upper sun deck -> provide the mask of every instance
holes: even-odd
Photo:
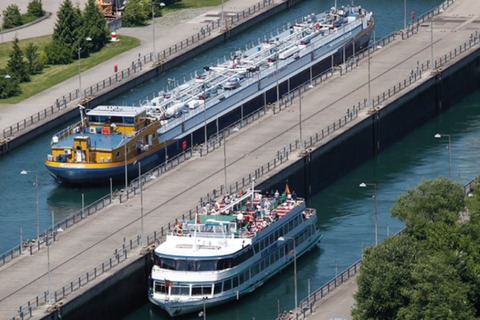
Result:
[[[248,193],[225,197],[222,201],[205,204],[202,214],[198,214],[195,218],[189,221],[177,221],[175,228],[167,237],[166,241],[157,247],[155,251],[158,256],[173,258],[177,257],[186,258],[219,257],[233,254],[248,245],[267,228],[294,211],[300,212],[299,207],[304,208],[304,200],[296,197],[264,197],[258,193],[246,192]],[[313,209],[304,209],[308,216],[314,213]]]

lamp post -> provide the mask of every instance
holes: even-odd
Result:
[[[289,239],[293,240],[293,244],[294,262],[294,281],[295,299],[295,313],[297,313],[298,300],[297,287],[297,277],[296,258],[296,245],[295,238],[293,237],[280,237],[279,236],[278,241],[284,241],[288,239]]]
[[[451,135],[447,134],[442,134],[438,133],[434,135],[434,138],[440,139],[441,138],[446,137],[448,138],[448,142],[449,158],[449,164],[448,175],[450,180],[451,178]]]
[[[302,96],[300,93],[299,98],[299,125],[300,143],[300,151],[303,151],[304,147],[304,144],[302,130]]]
[[[36,196],[36,238],[37,244],[39,240],[39,212],[38,193],[38,176],[37,171],[30,171],[22,170],[20,173],[20,174],[25,175],[29,173],[33,173],[35,174],[35,178]]]
[[[156,4],[158,4],[154,1],[153,0],[151,5],[152,7],[152,38],[153,50],[154,62],[158,61],[157,60],[156,50],[155,41],[155,22],[154,18],[155,16],[154,5]],[[165,7],[165,3],[161,2],[159,4],[161,8]]]
[[[47,301],[51,304],[51,274],[50,255],[49,248],[51,244],[52,243],[47,243],[47,249],[48,269],[48,297]],[[54,213],[52,209],[51,218],[52,225],[51,228],[51,240],[53,243],[54,238],[53,234],[54,226]],[[47,238],[48,240],[48,236],[47,234]]]
[[[431,66],[431,70],[433,70],[435,69],[434,56],[434,45],[433,32],[434,16],[432,16],[431,27],[430,29],[431,33]]]
[[[138,165],[138,175],[140,191],[141,209],[140,211],[141,215],[141,243],[142,249],[144,246],[144,229],[143,210],[143,186],[141,170],[141,163],[139,160]]]
[[[84,98],[83,97],[83,93],[81,77],[81,49],[82,49],[80,45],[82,40],[80,39],[79,38],[78,45],[78,71],[79,83],[80,99]],[[85,38],[85,41],[91,41],[93,40],[89,37]]]
[[[404,0],[404,30],[406,30],[406,0]]]
[[[377,196],[377,184],[373,183],[362,183],[364,182],[360,183],[359,187],[364,188],[368,186],[373,186],[374,188],[374,197],[375,215],[375,244],[377,247],[378,243],[378,215]]]

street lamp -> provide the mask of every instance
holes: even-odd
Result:
[[[404,30],[406,30],[406,0],[404,0]]]
[[[290,239],[293,240],[293,244],[294,262],[294,281],[295,299],[295,314],[297,311],[298,302],[297,287],[297,277],[296,258],[296,245],[295,238],[293,237],[280,237],[279,236],[278,241],[286,241],[286,239]]]
[[[377,185],[374,183],[362,183],[364,182],[360,183],[359,187],[364,188],[368,186],[373,186],[374,188],[374,196],[375,214],[375,244],[377,247],[378,243],[378,214],[377,195]]]
[[[22,170],[20,173],[20,174],[25,175],[29,173],[33,173],[35,174],[35,178],[36,196],[36,232],[37,236],[36,238],[38,244],[39,240],[39,212],[38,193],[38,176],[37,171],[30,171]]]
[[[446,137],[448,138],[448,142],[449,158],[449,179],[451,179],[451,135],[447,134],[442,134],[438,133],[434,135],[434,138],[440,139],[441,138]]]
[[[302,132],[302,96],[300,93],[299,98],[299,125],[300,143],[300,151],[303,151],[304,147],[303,137]]]
[[[141,168],[141,163],[142,162],[138,161],[138,175],[140,191],[141,207],[140,214],[141,212],[141,243],[142,249],[144,246],[144,229],[143,210],[143,186]]]
[[[152,9],[152,30],[153,50],[154,62],[158,61],[157,60],[155,42],[155,22],[154,18],[155,16],[154,5],[157,4],[155,1],[152,1],[152,5],[151,3]],[[165,7],[165,3],[161,2],[159,4],[161,8]]]
[[[81,43],[81,39],[79,39],[78,44],[78,67],[79,85],[80,96],[81,100],[83,98],[83,94],[81,78],[81,61],[80,63],[81,55],[81,49],[82,49],[80,45]],[[93,40],[89,37],[85,38],[85,41],[91,41]]]

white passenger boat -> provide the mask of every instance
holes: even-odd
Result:
[[[154,250],[154,265],[151,272],[149,295],[150,301],[164,309],[172,317],[201,310],[233,300],[253,291],[284,268],[321,241],[323,236],[316,226],[317,220],[316,210],[306,208],[304,199],[285,193],[281,196],[273,196],[267,197],[255,190],[225,197],[221,202],[213,202],[205,205],[203,212],[190,221],[178,221],[173,231],[168,234],[166,240]]]

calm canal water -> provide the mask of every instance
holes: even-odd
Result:
[[[433,139],[435,132],[452,134],[452,178],[464,183],[478,174],[474,160],[478,157],[476,145],[480,134],[480,117],[476,112],[480,95],[480,91],[458,103],[457,107],[433,120],[378,156],[313,197],[309,205],[318,209],[321,229],[325,236],[320,247],[298,261],[298,293],[300,299],[319,287],[360,257],[362,248],[374,243],[374,213],[373,190],[357,188],[360,182],[378,183],[379,231],[380,239],[401,229],[401,224],[390,217],[389,210],[396,198],[409,187],[413,187],[423,178],[429,179],[441,175],[448,175],[448,143],[446,139]],[[21,170],[37,171],[38,181],[40,232],[50,225],[53,210],[55,222],[82,208],[82,193],[85,205],[109,193],[109,187],[72,188],[59,185],[50,177],[43,165],[45,155],[49,153],[50,139],[61,127],[0,158],[0,252],[4,252],[19,243],[21,234],[24,240],[36,236],[35,200],[36,190],[34,173],[20,175]],[[298,17],[314,12],[324,11],[333,5],[333,1],[306,1],[224,44],[161,76],[117,98],[108,104],[133,105],[167,85],[167,78],[175,78],[181,82],[184,77],[189,78],[192,70],[199,69],[207,62],[222,59],[248,42],[263,38],[264,34]],[[289,268],[253,294],[227,306],[218,308],[208,313],[208,319],[273,319],[277,314],[279,305],[281,311],[293,308],[294,303],[293,284],[293,268]],[[364,0],[360,5],[374,11],[376,18],[376,38],[380,38],[403,26],[403,1]],[[167,319],[164,313],[147,303],[143,307],[129,315],[124,319]],[[407,16],[413,9],[418,16],[439,4],[440,0],[407,0]]]

